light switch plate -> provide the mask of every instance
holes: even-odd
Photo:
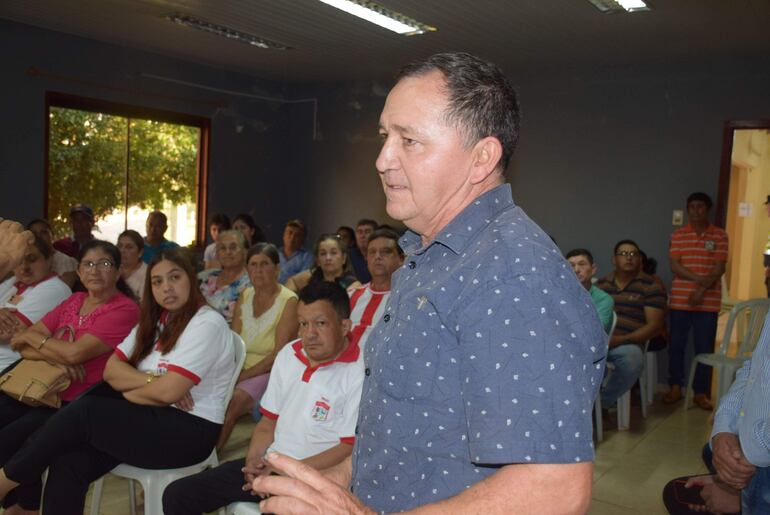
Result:
[[[675,209],[674,211],[673,209],[672,220],[672,225],[679,226],[683,226],[684,216],[683,210],[679,209]]]

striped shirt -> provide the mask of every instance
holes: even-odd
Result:
[[[677,260],[686,268],[695,274],[706,275],[712,272],[718,262],[726,262],[728,257],[728,236],[724,230],[710,224],[702,234],[697,234],[693,226],[689,224],[673,232],[671,237],[669,255],[672,260]],[[702,303],[694,306],[688,305],[688,298],[697,289],[697,283],[675,275],[672,285],[670,297],[670,308],[676,310],[711,312],[718,312],[721,307],[721,281],[717,280],[704,294]]]
[[[768,471],[770,466],[770,397],[767,393],[767,386],[770,382],[770,315],[767,315],[759,340],[750,360],[744,362],[727,394],[722,398],[715,416],[711,440],[719,433],[723,432],[735,434],[739,438],[741,449],[747,460],[758,468],[747,487],[742,491],[743,513],[757,514],[770,512],[770,484]]]
[[[613,298],[617,320],[614,334],[622,335],[630,333],[644,326],[647,322],[645,312],[646,307],[664,310],[666,306],[666,294],[662,287],[650,276],[641,272],[622,289],[615,283],[615,274],[614,272],[598,280],[597,286]]]
[[[352,341],[358,344],[363,353],[367,339],[373,328],[383,315],[387,301],[390,295],[390,290],[386,291],[377,291],[372,288],[371,283],[367,283],[366,285],[355,290],[351,293],[350,304],[351,313],[350,318],[352,322],[351,337]]]

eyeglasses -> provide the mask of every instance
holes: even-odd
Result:
[[[216,251],[219,252],[233,252],[233,253],[238,251],[242,249],[241,248],[238,244],[231,244],[229,245],[217,245],[216,247]]]
[[[105,259],[103,260],[94,262],[92,261],[82,261],[79,265],[81,270],[88,271],[92,270],[97,269],[101,271],[107,271],[112,269],[116,265],[109,260]]]
[[[621,251],[616,253],[617,256],[627,257],[634,258],[640,256],[639,252],[635,251]]]

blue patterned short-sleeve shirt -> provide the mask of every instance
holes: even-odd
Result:
[[[513,203],[509,185],[501,185],[478,198],[452,221],[432,242],[423,247],[418,235],[408,232],[400,242],[407,253],[404,266],[394,274],[392,292],[384,316],[373,332],[365,353],[366,370],[353,463],[352,491],[366,504],[379,512],[404,510],[450,497],[495,472],[502,465],[520,463],[573,463],[593,460],[591,412],[603,373],[606,337],[590,297],[548,236]]]

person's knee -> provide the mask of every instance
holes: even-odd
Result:
[[[189,477],[179,479],[169,484],[165,489],[162,496],[162,500],[163,510],[165,514],[169,515],[194,512],[195,506],[186,504],[187,500],[191,499],[190,492],[191,484],[194,489],[194,484],[190,482]]]

